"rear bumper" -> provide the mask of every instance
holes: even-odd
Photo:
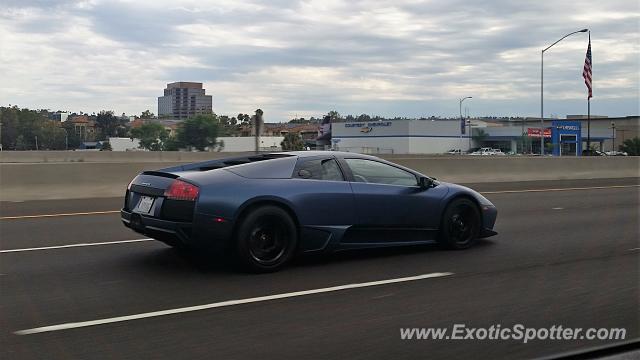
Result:
[[[192,247],[212,249],[222,249],[231,236],[232,228],[232,224],[228,221],[215,221],[214,218],[203,214],[195,214],[193,222],[180,222],[164,220],[121,209],[121,219],[124,225],[136,232],[167,243],[184,245],[188,247]]]
[[[191,243],[192,231],[192,223],[184,223],[162,220],[127,211],[123,209],[121,211],[121,220],[125,226],[139,233],[153,238],[162,241],[177,243],[188,245]]]

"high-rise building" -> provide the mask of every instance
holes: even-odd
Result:
[[[164,91],[164,96],[158,97],[158,117],[171,117],[175,119],[185,119],[200,114],[212,114],[212,95],[205,95],[205,90],[202,83],[190,82],[175,82],[168,84]]]

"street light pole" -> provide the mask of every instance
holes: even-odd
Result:
[[[65,150],[68,150],[68,133],[67,131],[63,126],[62,129],[65,133]]]
[[[540,143],[541,147],[540,151],[541,155],[544,155],[544,108],[543,85],[543,75],[544,53],[558,43],[568,37],[577,33],[583,33],[588,31],[588,29],[583,29],[581,30],[575,31],[564,36],[550,45],[546,48],[541,51],[541,71],[540,94],[540,107],[541,111],[540,122],[540,135],[541,139]]]
[[[611,123],[612,133],[612,151],[616,151],[615,149],[615,145],[616,129],[615,122],[613,122]]]
[[[473,98],[470,96],[466,96],[468,97],[461,98],[459,101],[460,125],[461,123],[460,138],[460,150],[462,154],[462,134],[466,125],[464,122],[464,119],[462,115],[462,104],[464,100]]]

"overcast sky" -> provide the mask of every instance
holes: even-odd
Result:
[[[266,121],[279,122],[296,116],[320,116],[334,109],[343,114],[365,113],[386,116],[456,116],[459,97],[474,96],[464,103],[470,115],[540,116],[540,50],[567,33],[587,27],[592,31],[594,94],[591,113],[615,116],[638,115],[640,90],[640,2],[633,0],[580,1],[538,0],[457,1],[453,0],[409,1],[293,1],[185,0],[119,1],[3,0],[0,10],[0,105],[93,112],[104,109],[136,115],[148,108],[157,114],[157,99],[168,81],[203,81],[216,113],[233,115],[263,108]],[[581,75],[588,39],[586,33],[571,36],[545,53],[545,115],[586,114],[586,89]]]

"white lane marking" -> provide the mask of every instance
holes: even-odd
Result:
[[[119,210],[111,210],[107,211],[101,211],[87,212],[65,213],[50,214],[30,215],[12,216],[8,216],[0,217],[0,220],[9,220],[22,219],[39,218],[58,217],[73,216],[94,215],[98,215],[118,213],[121,211]]]
[[[481,194],[492,194],[515,193],[540,192],[570,191],[585,190],[611,189],[636,187],[640,187],[640,185],[614,185],[612,186],[602,186],[584,187],[562,188],[537,189],[512,190],[494,191],[489,191],[481,192]]]
[[[282,299],[331,292],[390,284],[406,282],[449,276],[455,274],[450,272],[442,272],[440,273],[431,273],[414,276],[351,284],[307,290],[285,293],[242,299],[225,301],[200,305],[137,314],[72,323],[66,323],[29,329],[15,331],[14,334],[19,335],[25,335],[63,330],[107,324],[149,318],[191,312],[223,307]]]
[[[552,208],[552,210],[562,210],[565,208],[559,207],[556,207]]]
[[[628,249],[628,251],[636,251],[640,250],[640,247],[636,248]]]
[[[77,247],[92,246],[109,245],[125,243],[129,243],[150,241],[155,240],[150,238],[146,238],[142,239],[138,239],[117,241],[104,242],[90,243],[80,243],[64,245],[52,246],[40,247],[26,248],[12,249],[0,250],[0,253],[25,252],[30,251],[49,250],[56,249],[68,248]]]

